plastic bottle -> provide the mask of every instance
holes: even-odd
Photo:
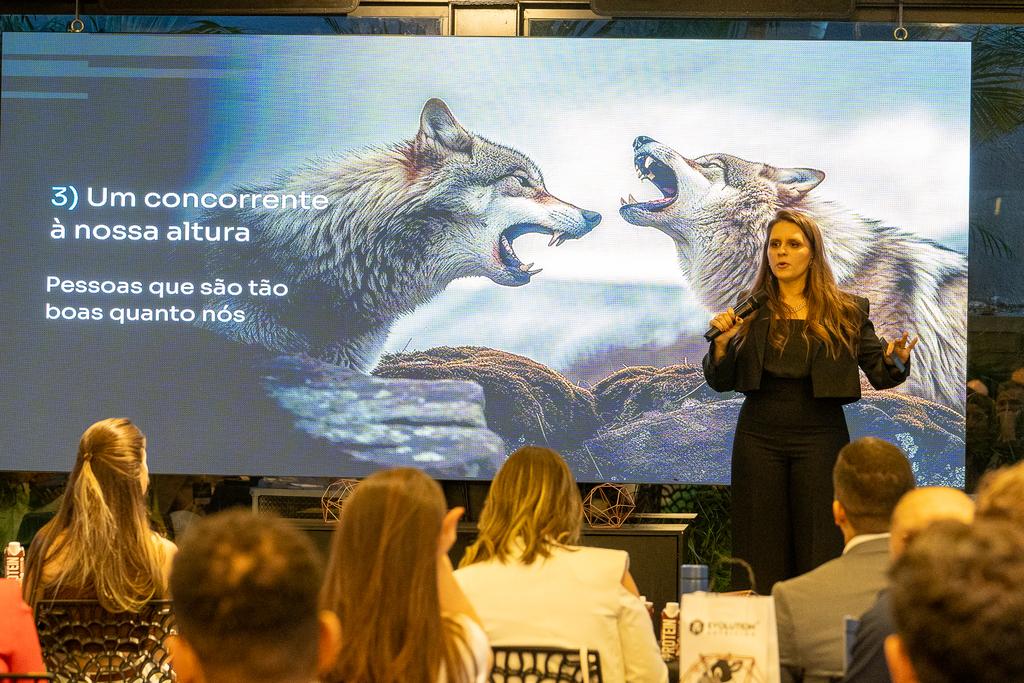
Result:
[[[667,661],[675,660],[678,656],[678,639],[680,610],[680,606],[678,602],[667,602],[661,614],[661,633],[660,641],[662,658]]]
[[[11,578],[21,581],[24,577],[25,565],[25,550],[18,541],[10,541],[4,550],[4,577]]]
[[[645,595],[639,596],[641,601],[644,604],[647,611],[653,622],[654,618],[654,603],[648,600]]]

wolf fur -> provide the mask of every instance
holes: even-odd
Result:
[[[205,325],[238,341],[285,353],[305,353],[321,360],[366,372],[375,366],[394,320],[430,300],[456,278],[482,275],[503,286],[522,286],[540,271],[520,261],[511,246],[516,237],[530,232],[549,234],[552,247],[585,235],[602,220],[598,213],[580,208],[547,193],[540,169],[525,155],[465,130],[442,100],[430,99],[423,108],[417,136],[384,149],[369,149],[328,159],[316,159],[264,186],[239,188],[239,192],[326,194],[329,208],[319,212],[295,210],[223,210],[206,217],[211,224],[245,226],[251,230],[251,242],[216,248],[210,252],[210,275],[245,282],[251,278],[287,283],[290,289],[286,298],[221,297],[207,303],[244,311],[245,321]]]
[[[921,338],[913,354],[914,368],[904,390],[963,412],[966,363],[967,261],[964,255],[895,227],[857,215],[834,202],[818,198],[811,193],[825,178],[823,171],[807,168],[778,168],[725,154],[709,154],[692,160],[643,135],[634,141],[635,163],[640,177],[651,180],[665,196],[652,201],[624,203],[619,212],[629,223],[656,228],[674,239],[682,273],[701,302],[711,311],[721,311],[734,304],[736,295],[752,282],[761,258],[767,225],[779,209],[791,209],[810,215],[819,225],[836,279],[844,290],[869,298],[872,318],[879,335],[892,340],[907,330]]]

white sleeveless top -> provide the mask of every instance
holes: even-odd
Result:
[[[643,603],[621,584],[628,565],[628,554],[623,551],[584,547],[553,548],[551,558],[538,558],[529,566],[516,561],[506,564],[493,560],[474,564],[455,571],[455,578],[479,614],[492,646],[530,645],[598,650],[604,683],[664,683],[668,676],[655,636],[651,619]]]

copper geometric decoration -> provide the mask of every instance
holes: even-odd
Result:
[[[608,483],[603,483],[593,488],[583,501],[584,515],[587,522],[593,527],[619,528],[623,525],[636,508],[634,495],[625,485]]]
[[[321,505],[324,521],[329,522],[339,520],[344,502],[347,498],[354,490],[359,483],[357,479],[344,478],[332,482],[327,488],[321,498]]]

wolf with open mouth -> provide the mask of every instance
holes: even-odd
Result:
[[[366,150],[330,159],[316,159],[264,186],[239,188],[249,193],[326,195],[329,206],[321,212],[252,209],[221,211],[205,218],[215,225],[248,226],[252,242],[212,248],[207,264],[210,277],[267,279],[289,285],[286,298],[224,297],[207,300],[207,306],[244,311],[244,320],[204,325],[238,341],[285,353],[305,353],[324,361],[366,372],[374,368],[393,322],[431,299],[455,279],[482,275],[503,286],[525,286],[541,269],[519,260],[512,243],[529,232],[550,235],[549,247],[585,236],[602,220],[599,213],[581,208],[548,194],[538,166],[524,154],[465,130],[442,100],[432,98],[423,106],[417,136],[387,148]]]
[[[824,172],[809,168],[779,168],[718,152],[691,159],[644,135],[633,141],[634,165],[640,178],[653,184],[662,196],[648,201],[622,200],[620,213],[628,223],[656,228],[674,239],[682,273],[701,302],[710,311],[722,311],[735,303],[735,296],[751,283],[761,258],[767,224],[781,208],[795,210],[811,216],[819,225],[836,279],[843,289],[871,300],[871,319],[882,336],[891,339],[908,329],[922,338],[914,353],[916,367],[906,385],[911,393],[963,412],[966,357],[967,260],[963,254],[879,221],[864,218],[834,202],[810,194],[826,178]]]

